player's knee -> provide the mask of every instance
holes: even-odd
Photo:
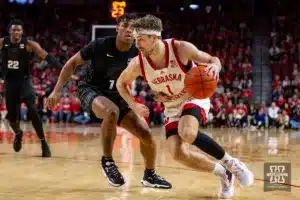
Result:
[[[196,127],[191,125],[187,125],[185,126],[181,126],[183,127],[179,128],[178,133],[181,138],[185,141],[191,143],[194,141],[197,135],[198,131],[198,127]]]
[[[169,151],[172,158],[177,161],[181,161],[182,160],[187,156],[188,152],[187,147],[183,144],[180,145],[180,146],[169,148]]]
[[[106,113],[105,119],[110,121],[111,122],[117,122],[119,117],[119,114],[120,112],[118,108],[106,108],[106,110],[105,110],[107,114]]]

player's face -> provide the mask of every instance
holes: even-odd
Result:
[[[122,42],[127,43],[132,43],[134,42],[133,31],[132,25],[132,21],[124,21],[119,24],[117,28],[117,32],[119,37],[118,37]]]
[[[136,43],[136,47],[142,52],[144,56],[150,56],[154,49],[155,44],[155,40],[154,36],[142,35],[138,35],[135,37]]]
[[[21,38],[23,33],[23,27],[20,25],[12,25],[10,29],[10,34],[13,38],[13,39],[17,40]]]

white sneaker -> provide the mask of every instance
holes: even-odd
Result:
[[[238,180],[241,187],[248,187],[252,185],[254,181],[254,176],[252,172],[248,169],[244,163],[235,158],[232,158],[234,159],[228,161],[226,164],[226,165],[228,168]]]
[[[219,194],[219,198],[224,199],[231,199],[233,197],[234,193],[234,181],[235,177],[234,176],[230,171],[226,170],[226,172],[222,178],[221,176],[221,186]]]

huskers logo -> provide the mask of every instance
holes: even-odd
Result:
[[[181,81],[182,79],[182,78],[181,74],[167,74],[163,76],[161,76],[156,78],[151,81],[154,84],[159,84],[172,81],[176,80],[177,81]]]

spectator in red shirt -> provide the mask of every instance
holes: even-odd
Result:
[[[67,122],[70,122],[72,115],[71,108],[72,110],[71,106],[71,102],[70,98],[66,95],[62,100],[61,107],[61,109],[59,113],[59,121],[63,121],[65,117],[65,121]]]
[[[280,95],[276,101],[276,105],[281,108],[283,107],[283,106],[286,102],[286,101],[283,96],[284,95]]]
[[[283,106],[283,111],[284,109],[289,116],[292,114],[292,111],[288,103],[285,103]]]
[[[243,110],[246,115],[248,114],[248,108],[247,107],[242,100],[240,100],[238,106],[237,104],[236,108],[238,111],[239,113],[239,110]]]
[[[77,96],[73,96],[72,99],[71,105],[71,109],[73,116],[78,116],[76,115],[80,114],[80,101],[78,97]]]
[[[272,83],[272,88],[274,89],[281,85],[280,76],[279,75],[275,75],[275,77]]]
[[[51,122],[59,122],[59,114],[62,108],[61,105],[61,103],[59,103],[56,105],[57,106],[52,109]]]

